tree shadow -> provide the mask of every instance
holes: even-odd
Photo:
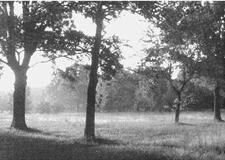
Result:
[[[99,145],[121,145],[126,144],[118,140],[113,140],[100,137],[96,137],[98,138],[95,138],[95,142]]]
[[[214,122],[217,123],[224,123],[225,121],[225,120],[221,119],[214,119]]]
[[[176,125],[187,126],[196,126],[196,124],[187,123],[183,122],[180,122],[176,123]]]
[[[12,135],[8,136],[8,132],[4,134],[0,135],[0,159],[3,160],[76,160],[137,160],[170,160],[174,159],[174,155],[170,155],[160,154],[165,151],[158,149],[154,147],[151,149],[147,149],[151,146],[145,146],[147,148],[143,149],[143,146],[141,147],[129,145],[121,145],[120,146],[121,142],[115,140],[111,140],[103,138],[97,138],[98,145],[90,145],[80,142],[79,139],[70,141],[59,141],[54,139],[50,139],[41,137],[21,136],[15,133]],[[31,130],[32,133],[42,133],[38,130],[33,129],[35,130]],[[177,158],[177,160],[181,160],[182,158]]]
[[[38,129],[34,128],[27,128],[26,130],[22,130],[29,133],[34,133],[43,134],[44,132]]]
[[[46,135],[54,135],[52,133],[43,131],[35,128],[32,128],[28,127],[28,128],[20,130],[21,129],[10,128],[8,129],[12,130],[24,132],[29,133],[39,134]]]
[[[34,128],[28,128],[25,130],[19,130],[23,132],[36,134],[41,135],[52,136],[60,138],[65,138],[65,139],[67,138],[66,134],[64,137],[64,135],[56,134],[59,132],[47,132]],[[93,146],[94,145],[122,145],[126,143],[121,142],[123,141],[109,139],[101,137],[96,137],[94,140]],[[85,143],[89,146],[93,144],[90,143]],[[85,141],[84,139],[81,141]]]

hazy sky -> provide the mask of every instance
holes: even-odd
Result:
[[[125,41],[133,48],[126,47],[122,47],[122,53],[125,59],[121,61],[124,66],[133,68],[137,66],[141,58],[143,58],[144,54],[142,51],[144,44],[142,40],[144,37],[149,24],[145,21],[143,17],[126,12],[123,12],[119,18],[111,21],[105,24],[106,26],[105,30],[106,32],[106,36],[110,36],[115,35],[119,36],[120,39]],[[52,76],[52,71],[53,71],[51,63],[47,63],[43,64],[40,64],[28,70],[28,86],[32,87],[44,87],[50,83]],[[75,19],[77,29],[82,31],[86,34],[91,35],[95,35],[95,25],[93,24],[91,19],[86,19],[81,15],[77,15]],[[8,67],[4,67],[4,73],[0,79],[0,90],[4,91],[13,90],[14,78],[12,71]],[[57,60],[57,67],[64,68],[71,65],[73,62],[65,60]],[[31,60],[31,64],[32,64],[43,59],[36,53]]]

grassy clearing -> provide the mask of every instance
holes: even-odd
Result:
[[[52,115],[39,115],[37,114],[27,115],[27,122],[28,126],[37,129],[33,132],[27,133],[9,129],[11,121],[11,115],[4,114],[0,114],[0,160],[88,160],[143,160],[147,159],[154,160],[207,160],[225,160],[225,123],[213,123],[212,113],[206,113],[183,113],[181,116],[181,124],[177,125],[173,124],[174,118],[174,114],[170,113],[111,113],[97,113],[96,118],[96,134],[99,139],[99,144],[86,145],[82,138],[84,127],[85,114],[81,113],[76,113]]]

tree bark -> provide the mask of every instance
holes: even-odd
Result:
[[[179,121],[180,110],[181,100],[181,96],[179,93],[177,99],[178,97],[178,101],[176,105],[175,116],[175,123],[178,123]]]
[[[13,99],[13,118],[12,122],[11,127],[18,129],[25,130],[27,129],[27,126],[25,120],[25,91],[27,82],[26,81],[27,79],[26,74],[26,70],[18,69],[16,70],[14,70],[15,78],[14,90]]]
[[[220,88],[218,84],[218,82],[216,82],[216,85],[214,91],[214,120],[217,121],[222,121],[220,109],[220,95],[219,94]]]
[[[95,138],[95,113],[96,93],[96,87],[98,82],[97,69],[98,71],[99,56],[101,41],[101,36],[103,27],[103,23],[102,6],[100,1],[98,4],[98,9],[96,15],[96,27],[95,42],[92,51],[92,59],[91,68],[89,76],[89,81],[87,95],[87,102],[86,115],[86,119],[85,130],[84,135],[87,141],[93,141]]]

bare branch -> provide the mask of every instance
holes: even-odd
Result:
[[[14,51],[18,54],[22,54],[20,53],[24,52],[24,50],[18,51],[19,50]]]
[[[169,82],[174,91],[178,94],[180,93],[180,89],[179,91],[174,84],[172,79],[171,78],[167,78],[167,79]]]
[[[55,60],[55,58],[52,58],[44,61],[40,61],[35,63],[28,67],[31,68],[32,68],[37,65],[43,63],[45,63]]]
[[[46,63],[53,61],[60,58],[66,58],[71,60],[75,60],[73,58],[68,56],[69,55],[59,55],[61,56],[51,58],[47,60],[40,61],[35,63],[28,67],[31,68],[32,68],[39,64]]]
[[[1,62],[9,66],[8,62],[4,61],[5,60],[0,59],[0,63]]]
[[[90,53],[92,51],[90,50],[89,50],[84,47],[80,46],[77,46],[76,45],[78,51],[87,52],[85,53]],[[81,49],[78,50],[79,47]]]
[[[5,61],[0,58],[0,62],[1,62],[9,66],[9,63]],[[0,53],[0,54],[4,54],[1,50]]]

